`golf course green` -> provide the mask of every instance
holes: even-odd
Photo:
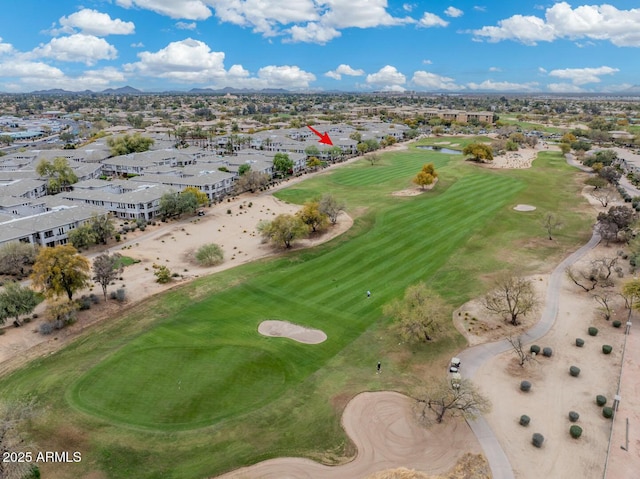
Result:
[[[200,279],[134,306],[125,316],[93,330],[54,355],[34,361],[0,382],[0,394],[6,397],[34,396],[45,412],[30,427],[31,436],[41,447],[61,447],[72,428],[82,439],[77,445],[84,453],[83,472],[98,470],[112,478],[200,478],[271,457],[286,455],[302,455],[333,464],[354,453],[340,428],[339,418],[346,400],[361,390],[392,389],[409,392],[421,381],[415,366],[437,361],[464,347],[464,341],[452,326],[429,344],[398,344],[381,309],[387,302],[402,296],[406,287],[424,280],[454,308],[486,289],[483,277],[501,269],[517,269],[524,274],[582,242],[589,234],[589,218],[582,214],[576,173],[557,152],[542,153],[532,169],[515,171],[483,169],[456,156],[412,148],[385,154],[375,166],[363,160],[310,179],[277,193],[278,198],[298,204],[327,192],[344,201],[355,222],[350,232],[311,250],[291,252]],[[257,327],[265,319],[279,319],[324,331],[329,339],[313,346],[258,334]],[[413,176],[428,162],[434,163],[440,179],[434,190],[412,197],[391,196],[394,191],[410,187]],[[546,241],[540,218],[550,210],[559,216],[565,225],[553,242]],[[381,357],[391,374],[381,377],[370,374]],[[514,212],[512,208],[517,203],[535,204],[536,212]]]

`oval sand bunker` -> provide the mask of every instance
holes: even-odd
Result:
[[[521,204],[517,204],[513,209],[517,211],[532,211],[536,210],[536,207],[531,205]]]
[[[308,328],[285,321],[275,320],[266,320],[259,324],[258,332],[264,336],[275,337],[285,337],[302,343],[311,344],[318,344],[323,342],[327,339],[327,335],[323,331],[315,329]]]

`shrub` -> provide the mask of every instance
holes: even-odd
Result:
[[[168,267],[167,267],[163,265],[162,266],[158,266],[153,269],[155,269],[154,274],[156,277],[156,281],[161,284],[165,284],[169,282],[171,279],[171,272]]]
[[[607,403],[607,399],[605,396],[601,395],[597,395],[596,398],[596,402],[598,406],[603,406]]]
[[[544,347],[546,348],[543,348],[543,353],[542,351],[543,356],[547,357],[551,357],[552,355],[552,348],[548,347]]]
[[[120,302],[124,302],[126,297],[126,293],[125,289],[119,288],[116,292],[116,299]]]
[[[538,433],[534,433],[532,437],[532,443],[535,447],[540,448],[542,445],[544,441],[544,437],[542,434]]]
[[[584,343],[585,343],[583,339],[579,338],[576,338],[576,346],[579,347],[583,347]]]
[[[110,295],[110,299],[114,300],[117,299],[117,296],[115,291],[111,291]]]
[[[522,382],[521,380],[520,389],[524,392],[529,392],[531,388],[532,384],[528,381],[524,380]]]
[[[622,321],[616,320],[612,322],[613,327],[618,328],[620,328],[622,323],[620,322]]]
[[[568,415],[570,421],[572,422],[576,422],[579,418],[579,413],[578,413],[574,411],[570,411]]]
[[[608,345],[603,345],[602,347],[602,351],[603,353],[608,355],[609,354],[612,352],[612,346]]]
[[[39,332],[44,335],[48,335],[52,333],[54,329],[54,327],[53,323],[49,322],[45,322],[40,324],[39,328]]]
[[[533,344],[535,345],[531,345],[530,350],[531,353],[539,354],[541,349],[540,346]]]
[[[78,301],[79,309],[82,310],[89,310],[91,307],[91,301],[89,297],[83,296]]]
[[[520,425],[524,426],[528,426],[530,422],[530,417],[526,415],[521,415],[519,422]]]
[[[223,261],[224,254],[220,246],[213,243],[202,245],[195,253],[195,258],[198,263],[203,266],[215,266],[219,264]]]
[[[588,330],[588,334],[591,336],[596,336],[598,332],[598,329],[594,327],[589,327]]]
[[[569,370],[571,376],[576,377],[578,377],[580,373],[580,368],[579,368],[575,366],[571,366]]]
[[[572,438],[577,439],[581,436],[582,432],[582,428],[581,427],[576,425],[572,425],[569,431]]]
[[[121,241],[121,237],[120,233],[116,233],[114,237],[115,237],[116,242],[120,242]]]
[[[613,416],[613,409],[610,407],[606,406],[602,408],[602,413],[605,418],[612,418]]]

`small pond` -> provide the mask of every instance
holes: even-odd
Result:
[[[415,148],[435,151],[446,154],[461,154],[463,153],[459,150],[453,150],[453,149],[436,146],[418,146]]]

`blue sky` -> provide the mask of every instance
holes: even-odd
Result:
[[[187,90],[195,87],[282,88],[298,91],[395,91],[412,90],[432,92],[620,92],[640,83],[640,6],[637,0],[613,0],[606,3],[513,1],[495,0],[404,1],[386,0],[83,0],[6,0],[0,20],[0,92],[19,92],[55,88],[98,91],[129,85],[144,91]]]

